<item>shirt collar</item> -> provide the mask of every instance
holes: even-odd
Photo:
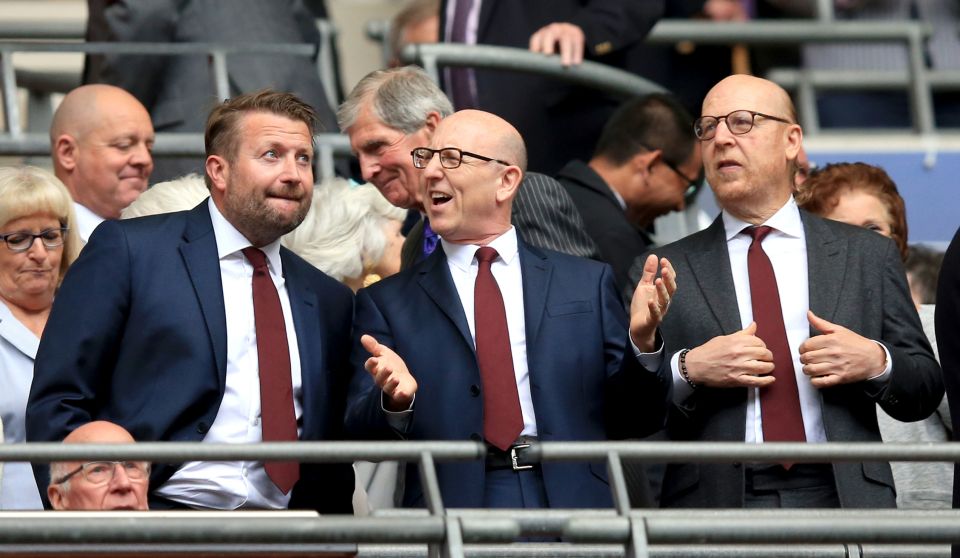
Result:
[[[239,253],[242,249],[252,246],[249,240],[232,225],[222,214],[211,198],[207,201],[217,245],[218,257],[221,261],[226,257]],[[277,273],[281,273],[282,269],[280,254],[280,240],[279,238],[269,244],[258,248],[265,253],[272,269]]]
[[[763,224],[769,226],[785,235],[797,238],[804,238],[802,221],[800,217],[799,208],[791,195],[785,204]],[[726,211],[722,211],[722,217],[727,241],[735,237],[752,224],[736,218]]]
[[[105,220],[85,206],[77,202],[74,202],[74,207],[76,219],[76,224],[77,232],[83,241],[87,242],[94,229]]]
[[[460,244],[449,242],[441,237],[441,244],[449,262],[463,270],[468,270],[475,259],[475,254],[480,245],[472,244]],[[495,249],[504,263],[509,265],[518,253],[518,241],[515,228],[511,226],[507,231],[486,245]]]

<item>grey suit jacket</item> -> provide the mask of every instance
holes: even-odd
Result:
[[[531,245],[564,253],[599,260],[599,251],[595,243],[586,232],[584,222],[572,199],[560,183],[553,178],[542,174],[526,173],[513,204],[511,220],[523,239]],[[422,220],[411,229],[407,236],[401,251],[401,269],[407,269],[417,262],[422,250],[423,238],[423,224]]]
[[[856,442],[881,441],[876,418],[876,403],[897,420],[914,421],[927,417],[937,408],[943,389],[940,368],[934,358],[912,301],[895,243],[870,231],[817,217],[800,210],[806,234],[810,309],[821,317],[884,344],[892,357],[892,373],[888,385],[878,392],[865,382],[820,390],[824,428],[829,441]],[[681,349],[697,347],[712,338],[742,329],[722,221],[720,217],[707,229],[656,250],[658,255],[669,258],[677,272],[678,290],[662,326],[668,368],[670,355]],[[684,401],[672,407],[667,426],[668,435],[674,440],[744,441],[747,389],[700,388]],[[708,464],[678,463],[668,465],[660,503],[665,507],[743,507],[744,475],[742,464]],[[889,463],[834,463],[834,474],[842,507],[894,507],[895,491]],[[631,277],[636,281],[642,272],[643,257],[631,268]]]

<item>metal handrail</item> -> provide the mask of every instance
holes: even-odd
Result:
[[[651,81],[631,73],[596,62],[586,61],[579,65],[564,67],[557,56],[546,56],[523,49],[483,45],[471,45],[451,43],[407,44],[400,53],[403,62],[419,64],[437,81],[439,81],[439,66],[467,66],[514,71],[546,76],[577,84],[588,86],[611,93],[627,97],[665,91],[663,87]]]

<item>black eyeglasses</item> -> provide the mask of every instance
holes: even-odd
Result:
[[[31,248],[35,240],[39,238],[45,247],[50,249],[62,246],[68,229],[64,227],[58,228],[48,229],[35,234],[25,231],[19,231],[1,235],[0,238],[5,242],[8,249],[15,253],[19,253],[27,251]]]
[[[701,179],[693,179],[689,177],[683,172],[673,163],[665,157],[661,156],[661,161],[684,181],[687,185],[684,195],[686,197],[693,195],[699,188],[701,183]],[[654,149],[640,142],[639,146],[650,152],[654,151]]]
[[[463,156],[469,156],[487,162],[495,162],[508,166],[512,165],[505,161],[461,150],[462,149],[451,147],[446,147],[438,149],[433,149],[425,147],[418,147],[411,151],[414,167],[421,169],[425,169],[435,154],[439,154],[441,166],[447,169],[453,169],[457,168],[461,165]]]
[[[122,467],[127,477],[132,480],[142,480],[147,476],[150,467],[148,463],[140,461],[96,461],[85,463],[64,476],[54,480],[53,484],[62,484],[80,472],[88,482],[94,485],[99,485],[104,484],[110,481],[114,478],[116,469],[118,465]]]
[[[773,120],[784,123],[791,124],[790,120],[753,111],[747,110],[736,110],[724,116],[700,116],[694,123],[694,131],[697,138],[702,141],[710,140],[715,137],[716,131],[720,121],[725,121],[727,127],[730,132],[736,135],[743,135],[749,132],[753,127],[757,116]]]

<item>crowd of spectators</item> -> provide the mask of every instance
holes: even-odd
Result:
[[[437,464],[437,476],[445,504],[452,507],[591,508],[613,506],[603,462],[536,462],[527,450],[539,441],[596,441],[647,437],[689,441],[802,442],[947,441],[953,431],[943,384],[955,396],[956,356],[945,352],[942,371],[932,341],[958,329],[956,278],[937,278],[941,255],[908,244],[904,201],[883,168],[843,162],[810,171],[795,108],[787,92],[770,81],[744,74],[725,76],[705,91],[695,119],[676,95],[652,94],[619,105],[517,76],[509,87],[497,72],[448,72],[449,97],[421,68],[399,65],[370,73],[350,90],[335,112],[278,79],[279,90],[248,87],[207,110],[203,100],[192,101],[186,112],[204,115],[205,155],[197,171],[147,188],[154,165],[151,149],[164,102],[111,84],[85,84],[64,97],[49,131],[55,175],[34,167],[0,168],[0,359],[4,388],[0,401],[4,442],[131,443],[135,440],[222,443],[309,440],[472,440],[487,443],[485,460]],[[396,464],[328,464],[258,461],[158,463],[125,460],[5,465],[0,489],[2,509],[314,509],[324,513],[364,513],[376,507],[425,505],[418,470]],[[631,477],[634,506],[827,508],[950,507],[950,468],[940,464],[674,463]],[[606,11],[581,2],[431,1],[417,2],[401,22],[437,36],[397,33],[395,41],[440,40],[524,46],[576,65],[586,56],[628,68],[663,3],[614,3]],[[314,134],[334,115],[358,160],[361,185],[345,177],[314,182]],[[684,208],[706,180],[722,211],[708,228],[673,243],[658,244],[653,218]],[[179,2],[173,29],[199,23],[199,2]],[[118,18],[126,2],[115,2],[101,14]],[[102,76],[118,61],[100,60]]]

